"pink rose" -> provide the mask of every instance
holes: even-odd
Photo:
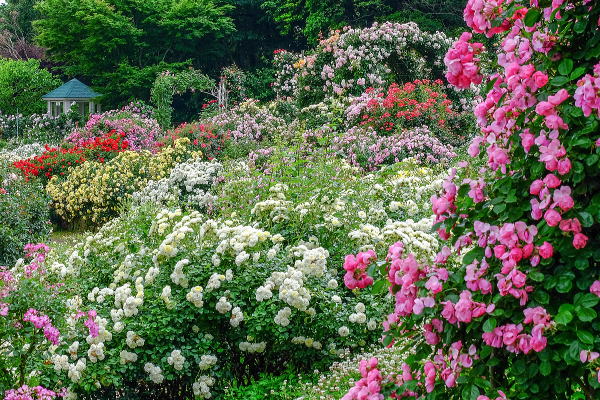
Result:
[[[553,247],[550,243],[546,242],[545,242],[541,245],[543,246],[538,247],[538,251],[541,257],[545,259],[551,258],[553,255]]]
[[[587,243],[588,239],[589,238],[585,235],[581,233],[577,233],[574,237],[573,242],[573,246],[577,249],[581,249],[585,247]]]
[[[544,217],[544,218],[548,225],[553,227],[558,225],[562,218],[560,214],[556,210],[552,209],[550,209],[545,212]]]

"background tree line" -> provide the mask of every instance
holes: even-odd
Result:
[[[272,77],[269,60],[274,49],[302,50],[314,44],[331,29],[349,25],[360,27],[369,25],[376,21],[390,20],[402,22],[415,21],[425,30],[442,30],[452,33],[463,25],[462,16],[463,0],[151,0],[9,0],[0,6],[0,57],[21,60],[38,59],[43,67],[62,79],[76,77],[93,86],[106,95],[104,101],[107,107],[117,106],[134,98],[147,100],[153,83],[158,73],[167,69],[175,71],[192,67],[216,78],[224,66],[235,64],[245,71],[249,96],[264,99],[272,95],[269,86]],[[178,109],[192,108],[197,110],[202,99],[196,93],[180,97]]]

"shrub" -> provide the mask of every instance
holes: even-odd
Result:
[[[0,136],[7,139],[17,141],[22,144],[25,143],[35,143],[39,142],[46,143],[58,143],[62,141],[67,133],[71,132],[76,123],[79,121],[74,113],[66,113],[56,117],[49,116],[46,114],[35,114],[27,116],[20,114],[0,114]]]
[[[88,121],[83,129],[75,129],[65,140],[77,145],[81,145],[91,139],[101,136],[109,131],[123,132],[125,134],[124,138],[128,143],[130,148],[135,151],[140,150],[155,150],[158,140],[164,135],[154,115],[152,109],[142,103],[132,103],[119,110],[111,110],[101,114],[94,114],[90,116]]]
[[[371,129],[353,129],[338,137],[334,138],[332,147],[333,151],[347,159],[350,164],[370,171],[382,166],[397,163],[408,158],[412,158],[420,164],[435,164],[439,163],[446,164],[457,155],[451,145],[445,145],[436,138],[427,127],[419,127],[389,136],[381,136]]]
[[[396,304],[384,323],[386,346],[407,337],[415,340],[416,354],[409,356],[400,373],[389,380],[380,373],[376,358],[360,362],[361,378],[343,399],[376,398],[467,398],[480,400],[541,398],[550,399],[596,399],[600,393],[597,314],[600,309],[599,253],[600,187],[599,93],[600,65],[598,61],[600,34],[597,25],[600,9],[588,1],[552,2],[512,2],[510,6],[491,1],[468,1],[464,15],[468,26],[475,32],[497,37],[500,44],[497,61],[488,66],[486,98],[474,109],[482,134],[471,143],[469,154],[483,162],[483,167],[465,165],[449,174],[439,195],[432,198],[432,208],[437,220],[434,227],[446,244],[434,259],[423,259],[404,250],[402,242],[390,246],[381,282],[395,296]],[[471,49],[483,47],[465,32],[446,57],[448,73],[460,87],[479,81],[482,68]],[[460,269],[446,264],[453,259],[462,262]]]
[[[444,92],[442,81],[417,80],[403,85],[391,84],[387,90],[368,88],[363,95],[351,99],[351,103],[344,112],[349,126],[360,126],[371,127],[381,134],[386,135],[403,129],[426,126],[441,140],[452,145],[462,145],[470,134],[465,130],[459,134],[452,130],[447,121],[458,118],[457,108]]]
[[[58,281],[54,275],[48,273],[44,264],[49,248],[43,244],[30,244],[24,245],[25,255],[12,269],[0,265],[0,335],[2,342],[0,349],[0,393],[6,392],[6,399],[27,399],[24,394],[40,392],[49,396],[40,398],[55,398],[52,391],[45,392],[43,388],[31,388],[23,385],[36,385],[49,383],[46,376],[36,376],[35,371],[45,370],[44,362],[48,353],[52,346],[59,346],[61,342],[60,334],[66,330],[66,326],[64,317],[67,312],[65,305],[67,298],[65,289],[62,282]],[[23,255],[23,247],[18,252]],[[9,390],[15,387],[21,387],[15,390]]]
[[[60,180],[64,179],[71,169],[87,161],[95,161],[103,163],[115,157],[118,153],[126,150],[129,146],[127,141],[123,140],[125,134],[112,131],[101,136],[81,142],[79,145],[71,146],[63,144],[59,147],[52,147],[45,145],[44,152],[31,158],[21,160],[13,162],[14,167],[21,171],[26,180],[38,176],[45,185],[54,175]]]
[[[218,157],[223,152],[228,138],[228,134],[219,132],[215,133],[212,125],[199,123],[184,123],[175,129],[168,132],[164,139],[161,141],[161,145],[168,144],[179,138],[186,138],[190,140],[192,146],[200,150],[208,160],[212,160]]]
[[[42,240],[46,240],[51,230],[50,213],[48,205],[49,199],[39,182],[25,182],[10,170],[0,170],[0,213],[2,221],[0,225],[0,265],[12,265],[21,254],[25,244]]]
[[[168,175],[174,165],[185,160],[191,156],[200,156],[199,152],[193,153],[189,147],[189,139],[180,139],[175,142],[173,146],[166,147],[159,153],[155,155],[147,151],[125,151],[120,153],[114,158],[104,163],[97,161],[88,161],[77,167],[63,181],[54,176],[48,183],[46,189],[52,200],[52,205],[58,216],[67,222],[73,222],[78,221],[89,224],[100,224],[117,215],[122,203],[131,197],[133,193],[145,187],[149,180],[158,180]]]
[[[41,97],[47,93],[60,85],[60,81],[49,72],[41,67],[39,60],[34,59],[30,59],[26,61],[18,60],[0,59],[0,110],[5,114],[18,114],[29,115],[38,113],[42,113],[46,111],[46,103]]]
[[[334,31],[329,38],[322,40],[314,51],[307,54],[294,56],[291,52],[278,51],[276,55],[276,63],[282,66],[274,84],[274,88],[278,96],[293,96],[302,105],[318,103],[328,96],[358,95],[368,87],[383,87],[395,82],[407,82],[417,79],[433,79],[440,78],[442,74],[442,56],[451,44],[451,40],[443,33],[437,32],[433,34],[421,31],[415,23],[402,24],[388,22],[381,24],[375,23],[372,27],[363,29],[346,27],[341,31]]]
[[[151,202],[155,204],[172,205],[210,212],[214,204],[215,198],[209,191],[217,182],[221,178],[223,171],[222,165],[216,162],[205,162],[200,160],[192,159],[176,165],[171,171],[168,177],[155,181],[149,181],[147,185],[141,191],[133,193],[133,198],[136,203],[142,203]]]

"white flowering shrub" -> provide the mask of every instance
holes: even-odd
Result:
[[[402,240],[410,250],[426,258],[437,250],[438,242],[430,232],[430,211],[423,208],[427,197],[439,188],[438,173],[408,163],[357,179],[356,170],[339,160],[323,160],[303,168],[302,177],[278,176],[279,183],[255,180],[255,170],[230,168],[224,183],[211,186],[210,193],[217,198],[213,215],[159,206],[156,201],[145,201],[113,220],[65,254],[51,253],[48,270],[78,284],[70,302],[75,309],[96,309],[97,337],[80,325],[73,324],[51,359],[60,380],[83,398],[121,397],[132,398],[160,398],[176,391],[200,398],[215,398],[231,380],[241,381],[260,372],[278,373],[287,367],[310,371],[379,340],[382,310],[392,298],[382,298],[371,291],[349,292],[344,285],[343,257],[353,248],[381,250],[389,241]],[[176,166],[168,180],[189,165],[202,166],[192,161]],[[419,180],[408,179],[417,170]],[[330,174],[330,181],[321,180],[324,173]]]
[[[177,204],[199,210],[203,210],[212,207],[216,197],[209,192],[212,186],[216,184],[219,178],[223,173],[223,168],[221,164],[217,162],[208,162],[196,159],[192,159],[176,165],[171,171],[169,176],[156,181],[149,181],[145,188],[140,191],[133,194],[133,201],[139,204],[141,203],[150,202],[164,205]]]
[[[275,53],[275,63],[279,70],[273,86],[278,96],[283,97],[293,96],[301,104],[314,104],[326,97],[352,94],[357,95],[368,87],[383,87],[393,82],[407,82],[418,78],[421,79],[442,77],[444,55],[454,41],[442,32],[431,33],[423,31],[413,22],[404,24],[390,22],[386,22],[366,28],[356,28],[346,27],[339,31],[334,31],[328,38],[321,40],[318,46],[310,53],[296,55],[288,52]]]

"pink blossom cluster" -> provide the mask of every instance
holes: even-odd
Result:
[[[444,301],[440,303],[444,306],[441,315],[451,324],[456,324],[461,322],[466,323],[470,323],[475,318],[479,318],[487,313],[491,313],[495,308],[494,304],[487,305],[481,302],[476,302],[472,300],[472,292],[465,290],[462,291],[456,304],[451,301]]]
[[[373,278],[366,273],[367,269],[372,261],[376,260],[377,256],[373,250],[369,250],[365,252],[361,252],[356,255],[346,255],[343,267],[346,272],[344,276],[344,283],[349,289],[364,288],[372,284],[373,284]]]
[[[465,368],[471,368],[473,364],[473,360],[478,358],[476,346],[472,345],[469,347],[467,353],[463,351],[463,344],[460,340],[451,344],[446,354],[439,348],[436,354],[433,358],[433,361],[426,361],[424,365],[424,373],[425,377],[424,382],[427,393],[432,392],[435,386],[437,375],[444,382],[446,386],[450,388],[456,386],[456,380],[460,375],[461,371]]]
[[[444,62],[447,68],[446,78],[448,82],[459,88],[468,88],[473,84],[481,84],[483,77],[480,72],[479,63],[480,60],[476,56],[483,50],[483,43],[469,43],[473,35],[469,32],[464,32],[445,55]]]
[[[6,391],[4,396],[4,400],[51,400],[57,398],[66,396],[66,390],[64,389],[59,392],[55,392],[40,386],[31,387],[27,385],[24,385],[19,388]]]
[[[43,329],[44,337],[54,345],[58,345],[60,341],[59,339],[60,333],[57,328],[54,327],[51,320],[48,316],[41,313],[37,310],[31,308],[24,314],[23,321],[26,322],[31,322],[36,329]]]
[[[374,357],[368,360],[361,360],[359,364],[359,368],[362,378],[355,382],[354,388],[351,388],[347,394],[343,396],[341,400],[383,400],[384,396],[380,393],[381,389],[382,376],[380,372],[377,368],[378,362],[377,358]]]
[[[149,110],[145,107],[133,103],[124,107],[120,110],[112,110],[99,114],[92,114],[83,129],[75,129],[65,140],[77,145],[81,145],[87,141],[94,138],[99,137],[108,132],[114,130],[125,134],[124,140],[127,141],[129,149],[134,151],[145,150],[157,150],[157,141],[163,136],[163,132],[158,123]]]
[[[574,94],[575,105],[581,108],[585,116],[588,117],[595,111],[600,119],[600,62],[594,66],[594,75],[587,74],[577,82],[577,88]]]
[[[549,315],[543,307],[536,307],[534,308],[528,308],[523,311],[525,316],[523,324],[507,324],[495,328],[490,332],[486,332],[481,335],[486,344],[492,347],[497,348],[505,347],[508,352],[528,354],[532,350],[536,352],[542,351],[547,346],[547,339],[543,334],[544,330],[551,328],[553,324]],[[532,324],[531,334],[523,333],[523,325]]]
[[[48,246],[42,243],[35,244],[33,243],[29,243],[24,246],[25,256],[32,259],[29,264],[25,265],[24,269],[27,277],[31,277],[33,273],[37,271],[38,273],[42,274],[46,273],[45,272],[42,267],[43,262],[45,261],[46,257],[50,250]]]
[[[532,212],[531,212],[532,218],[536,220],[544,219],[548,225],[554,227],[558,226],[561,231],[574,234],[573,242],[573,246],[578,249],[584,248],[589,238],[581,232],[582,228],[578,218],[563,218],[563,214],[570,210],[574,205],[574,201],[571,195],[571,188],[568,186],[561,185],[561,180],[553,174],[549,174],[542,180],[538,179],[533,182],[530,187],[530,194],[538,197],[531,199]]]
[[[591,293],[599,297],[600,297],[600,282],[599,280],[595,280],[597,281],[594,281],[590,288],[590,293]]]
[[[0,283],[2,283],[0,286],[0,299],[7,298],[11,291],[15,290],[15,285],[16,281],[10,270],[6,267],[0,267]],[[4,302],[0,302],[0,316],[7,316],[9,309],[9,304]]]
[[[498,391],[498,395],[499,395],[495,400],[506,400],[508,399],[506,395],[503,391],[499,390]],[[489,397],[484,395],[481,395],[477,397],[477,400],[493,400]]]
[[[413,158],[420,163],[446,163],[457,156],[452,145],[442,143],[427,127],[417,127],[401,133],[388,136],[379,135],[375,130],[371,129],[362,130],[358,128],[351,129],[343,135],[334,137],[333,150],[338,154],[347,159],[350,164],[370,171],[382,166],[399,162],[407,158]]]
[[[481,33],[486,33],[491,30],[492,26],[491,21],[497,17],[502,13],[502,4],[506,1],[502,0],[469,0],[464,10],[463,15],[464,19],[467,24],[474,32]],[[513,1],[509,0],[508,3]]]
[[[95,320],[97,313],[95,310],[89,310],[88,312],[78,311],[75,315],[75,320],[82,318],[87,317],[85,321],[84,320],[84,325],[88,328],[89,334],[92,338],[98,336],[99,332],[99,327]]]

